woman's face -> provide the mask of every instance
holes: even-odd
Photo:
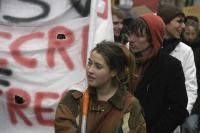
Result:
[[[198,33],[197,32],[193,26],[187,26],[186,25],[185,30],[183,34],[184,39],[188,42],[190,43],[194,42],[197,38]]]
[[[184,17],[180,16],[178,16],[174,18],[170,23],[166,25],[166,32],[168,37],[171,38],[175,38],[180,39],[181,35],[181,34],[183,31],[185,27],[184,21]]]
[[[121,34],[123,27],[123,19],[119,18],[115,15],[112,16],[113,22],[113,24],[114,36],[119,37]]]
[[[86,70],[88,82],[89,86],[100,88],[111,85],[112,80],[115,75],[116,74],[112,71],[110,69],[102,55],[95,51],[93,51],[90,55],[89,60],[88,58],[88,63],[86,67]]]

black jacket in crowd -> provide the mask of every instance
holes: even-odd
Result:
[[[192,43],[188,42],[182,38],[183,39],[182,41],[186,44],[191,47],[194,53],[195,64],[196,66],[197,75],[198,91],[198,96],[192,110],[191,114],[199,114],[200,116],[200,88],[199,90],[200,84],[200,34],[197,39]]]
[[[188,102],[185,84],[185,80],[183,70],[180,61],[169,55],[168,55],[161,52],[151,60],[151,64],[149,66],[145,71],[143,76],[134,93],[139,100],[144,110],[145,118],[147,126],[147,133],[173,133],[173,131],[177,126],[182,124],[185,119],[188,115],[188,111],[186,110],[187,102]]]
[[[197,72],[197,76],[198,90],[198,96],[192,110],[192,114],[199,114],[200,116],[200,48],[197,48],[194,52],[194,56],[196,67]]]

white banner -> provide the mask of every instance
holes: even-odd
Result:
[[[6,67],[12,69],[13,73],[12,77],[1,76],[0,78],[10,81],[11,85],[7,87],[0,86],[0,133],[54,133],[53,123],[56,107],[63,93],[74,87],[82,90],[86,88],[85,67],[87,52],[94,47],[96,43],[102,40],[113,40],[111,13],[110,0],[97,0],[96,8],[92,7],[93,0],[90,5],[90,0],[1,0],[0,7],[0,60],[5,60],[8,62]],[[24,101],[21,103],[15,103],[15,95],[22,97]],[[88,31],[93,31],[93,39],[89,39],[90,41],[88,46]],[[56,39],[58,34],[63,34],[67,38],[60,40]],[[93,19],[89,16],[94,12],[92,17],[97,17]]]

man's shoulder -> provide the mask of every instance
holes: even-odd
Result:
[[[171,74],[172,73],[177,73],[179,70],[179,72],[182,71],[183,71],[183,70],[182,66],[181,61],[174,57],[168,54],[164,53],[160,53],[160,63],[162,67],[162,70],[166,72],[165,73]]]
[[[177,49],[181,49],[179,50],[184,51],[184,53],[187,52],[192,52],[192,48],[183,42],[179,42],[179,43],[175,49],[176,50]]]
[[[169,63],[176,64],[181,64],[180,60],[179,60],[171,55],[168,54],[161,51],[160,54],[160,60],[163,62],[169,64],[167,63],[171,64]]]

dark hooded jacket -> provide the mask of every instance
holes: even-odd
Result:
[[[185,80],[183,70],[180,61],[173,57],[164,53],[160,52],[160,47],[163,42],[164,36],[164,24],[161,18],[155,15],[151,14],[146,14],[140,17],[146,22],[149,27],[152,38],[152,50],[154,54],[148,62],[149,62],[144,72],[141,76],[141,78],[134,91],[134,95],[138,98],[144,110],[145,118],[147,126],[147,133],[172,133],[177,126],[182,124],[184,120],[188,115],[186,108],[188,99],[187,100],[187,96],[185,84]]]

